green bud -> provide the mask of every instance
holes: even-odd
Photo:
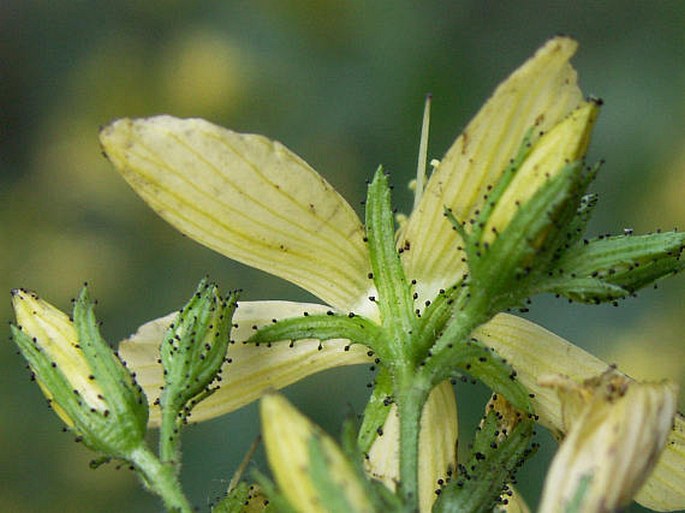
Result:
[[[500,396],[494,395],[486,407],[486,412],[477,431],[469,459],[459,466],[459,472],[444,487],[433,509],[437,513],[444,513],[453,511],[470,512],[492,511],[502,501],[501,496],[509,491],[509,486],[514,480],[515,472],[531,453],[530,442],[533,432],[534,423],[530,415],[513,408],[507,401]]]
[[[584,103],[532,145],[529,136],[525,138],[518,154],[493,188],[481,210],[468,222],[456,220],[448,211],[448,216],[464,241],[469,268],[469,278],[476,293],[490,297],[489,310],[496,311],[512,306],[528,293],[529,284],[546,270],[549,263],[563,245],[568,243],[569,229],[578,228],[584,220],[576,215],[582,204],[583,194],[595,173],[583,167],[581,160],[588,146],[590,135],[598,109],[598,103],[590,101]],[[589,217],[590,205],[585,216]]]
[[[35,378],[53,409],[67,425],[87,446],[108,456],[125,459],[143,443],[148,417],[147,401],[142,390],[114,352],[100,335],[92,304],[84,287],[74,305],[73,322],[68,316],[33,293],[20,289],[12,290],[12,301],[18,325],[12,327],[13,339],[26,359]]]
[[[163,341],[160,352],[165,375],[165,386],[160,398],[161,408],[183,420],[188,416],[192,407],[210,392],[209,386],[217,377],[224,362],[230,338],[232,316],[236,307],[237,293],[232,293],[225,297],[220,296],[217,286],[202,280],[193,296],[181,311],[169,328]]]
[[[588,303],[599,303],[625,297],[663,277],[680,271],[684,267],[680,257],[685,245],[685,233],[667,232],[639,236],[627,235],[604,237],[578,243],[563,254],[554,264],[550,271],[550,278],[543,283],[541,290],[562,295],[576,301]]]

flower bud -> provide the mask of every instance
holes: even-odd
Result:
[[[613,369],[580,385],[569,378],[558,376],[544,377],[543,384],[556,388],[562,402],[562,415],[568,431],[553,461],[546,478],[540,510],[544,513],[581,512],[585,513],[617,511],[628,505],[649,475],[656,462],[670,432],[676,410],[676,387],[671,383],[636,383]]]
[[[332,511],[347,511],[351,513],[372,512],[373,508],[366,493],[365,487],[361,477],[333,440],[298,411],[282,396],[275,394],[270,394],[263,397],[260,404],[263,437],[269,463],[281,492],[296,511],[303,513],[322,513]]]
[[[224,362],[229,341],[233,313],[236,307],[237,294],[231,294],[225,298],[220,295],[217,286],[203,280],[199,284],[195,294],[181,311],[169,328],[162,343],[160,352],[165,374],[165,385],[160,401],[163,409],[168,408],[183,418],[188,415],[194,404],[187,404],[208,391],[208,387],[217,377]]]
[[[500,395],[494,394],[487,406],[471,447],[470,455],[460,464],[458,471],[442,489],[441,493],[432,510],[434,513],[490,511],[497,511],[498,507],[505,508],[509,506],[509,497],[515,496],[511,485],[515,480],[516,472],[533,451],[530,445],[534,423],[530,414],[519,411]],[[512,511],[519,501],[512,501]],[[525,507],[523,501],[519,503]]]
[[[533,143],[530,134],[526,137],[517,155],[488,194],[486,202],[469,222],[459,222],[447,213],[465,243],[470,277],[476,289],[487,290],[491,297],[506,297],[507,304],[499,305],[494,309],[506,308],[515,303],[519,295],[526,295],[527,287],[522,285],[522,279],[544,274],[552,258],[563,244],[567,242],[567,233],[578,210],[583,194],[594,174],[583,167],[582,159],[587,149],[592,128],[598,112],[598,102],[591,101],[583,103],[567,117]]]
[[[100,335],[90,299],[84,287],[74,305],[73,322],[68,316],[30,292],[20,289],[12,290],[12,301],[18,325],[12,327],[13,339],[26,359],[35,378],[53,409],[71,430],[89,447],[112,457],[124,458],[142,443],[146,428],[148,412],[145,396],[131,374]]]
[[[568,164],[581,160],[586,152],[589,144],[591,132],[598,113],[598,102],[584,102],[566,118],[541,137],[533,146],[518,170],[513,170],[514,176],[502,193],[488,218],[483,231],[482,242],[492,243],[498,234],[503,234],[512,220],[518,215],[541,189],[561,173]],[[533,237],[533,242],[539,246],[542,242],[539,237]],[[506,176],[501,179],[507,180]]]

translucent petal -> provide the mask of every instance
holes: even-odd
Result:
[[[121,119],[105,127],[99,134],[104,152],[136,192],[162,217],[186,235],[230,258],[281,277],[304,288],[335,307],[345,310],[358,303],[369,287],[367,251],[363,241],[363,227],[353,209],[334,189],[303,160],[279,143],[258,135],[238,134],[199,119],[182,120],[167,115],[144,119]]]
[[[517,372],[517,378],[534,396],[531,401],[540,422],[558,435],[563,431],[561,403],[555,391],[538,383],[539,377],[548,374],[562,374],[578,382],[602,374],[610,366],[606,363],[560,337],[529,321],[507,314],[500,314],[473,334],[477,338],[493,348],[512,365]],[[677,415],[665,447],[654,470],[636,498],[637,502],[653,510],[666,511],[685,509],[685,421],[681,415]]]
[[[297,341],[291,348],[288,342],[257,346],[243,343],[253,332],[253,327],[271,323],[274,318],[287,318],[301,315],[305,312],[320,313],[327,311],[325,306],[281,301],[240,302],[232,320],[238,327],[233,329],[232,336],[234,343],[229,345],[227,357],[231,363],[225,363],[222,370],[220,388],[194,408],[190,421],[201,421],[231,412],[259,398],[268,390],[279,389],[327,368],[371,362],[365,346],[353,345],[348,348],[348,340],[332,340],[321,343],[314,340]],[[164,383],[161,366],[158,362],[160,345],[166,330],[177,314],[172,314],[143,324],[136,333],[120,344],[119,353],[130,369],[136,373],[136,379],[145,391],[150,403],[150,421],[152,425],[160,425],[160,409],[152,404],[158,397]]]
[[[419,504],[421,513],[429,513],[436,498],[435,490],[439,488],[438,480],[447,478],[447,472],[456,469],[456,446],[458,438],[457,407],[452,386],[449,382],[444,382],[433,389],[424,407],[421,424],[419,455]],[[367,467],[368,472],[393,490],[399,479],[399,418],[394,404],[382,429],[383,434],[377,438],[369,452]]]
[[[469,219],[482,202],[489,186],[494,184],[518,149],[528,129],[535,126],[536,132],[548,130],[572,111],[582,100],[582,95],[576,83],[576,73],[568,62],[578,45],[566,37],[558,37],[549,41],[529,60],[500,85],[492,96],[451,147],[429,180],[418,207],[410,217],[398,246],[411,248],[403,253],[408,278],[417,280],[423,287],[422,295],[433,297],[438,289],[451,285],[464,272],[463,255],[458,249],[460,241],[443,215],[444,207],[450,207],[458,220]]]

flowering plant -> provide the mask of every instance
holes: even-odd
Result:
[[[548,428],[563,441],[547,477],[540,512],[617,511],[634,499],[659,512],[685,508],[685,424],[676,409],[676,389],[671,383],[639,383],[535,324],[506,312],[524,306],[527,298],[544,291],[587,303],[614,302],[680,269],[685,235],[674,232],[583,239],[597,197],[587,191],[599,168],[583,162],[601,101],[583,98],[569,60],[577,46],[568,38],[556,37],[504,81],[431,172],[426,173],[427,104],[412,213],[395,221],[388,176],[379,168],[369,184],[363,224],[346,201],[304,161],[282,145],[258,135],[239,134],[198,119],[183,120],[168,116],[112,122],[99,134],[104,153],[132,187],[162,217],[186,235],[228,257],[286,279],[319,297],[322,305],[277,301],[242,302],[203,281],[183,311],[146,323],[113,354],[99,336],[86,292],[77,300],[72,321],[33,294],[16,290],[14,338],[60,417],[89,446],[107,458],[127,460],[171,511],[192,511],[178,484],[181,456],[179,438],[184,423],[228,413],[260,397],[263,436],[273,480],[260,475],[244,481],[238,476],[214,511],[403,511],[527,511],[525,504],[513,487],[516,471],[534,451],[533,428],[536,423]],[[312,423],[274,391],[318,371],[337,366],[372,363],[378,371],[360,426],[345,423],[340,444]],[[457,461],[457,412],[452,383],[467,374],[484,383],[493,391],[468,458]],[[145,426],[160,427],[159,455],[154,455],[144,443]]]

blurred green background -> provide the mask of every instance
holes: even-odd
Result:
[[[0,291],[23,285],[64,309],[85,280],[92,285],[107,338],[115,343],[144,322],[179,307],[206,272],[225,288],[244,288],[243,298],[311,299],[296,287],[223,258],[179,235],[150,211],[99,154],[97,128],[115,117],[163,114],[204,117],[239,131],[256,132],[280,140],[303,157],[357,207],[364,196],[365,181],[381,162],[393,175],[396,205],[408,212],[411,196],[404,186],[414,173],[423,98],[428,91],[434,95],[430,155],[439,158],[496,85],[553,34],[568,33],[582,44],[575,61],[584,91],[606,100],[590,155],[607,161],[594,188],[602,197],[591,231],[595,234],[634,228],[636,232],[685,225],[685,2],[424,1],[390,0],[359,2],[261,0],[188,2],[4,0],[0,5]],[[112,465],[90,471],[90,453],[64,433],[9,342],[0,346],[0,512],[159,512],[158,500],[143,492],[130,472]],[[638,377],[683,379],[685,367],[682,321],[685,281],[679,276],[615,308],[572,305],[543,298],[534,302],[530,317]],[[253,405],[231,416],[189,428],[183,479],[194,504],[202,511],[221,493],[259,427]],[[334,434],[342,413],[361,409],[370,377],[368,369],[341,369],[306,381],[288,390],[293,401]],[[544,448],[520,478],[521,489],[534,507],[554,444],[541,432]],[[486,396],[484,389],[468,386],[459,390],[462,425],[471,428],[476,421]],[[0,319],[11,321],[8,293]]]

